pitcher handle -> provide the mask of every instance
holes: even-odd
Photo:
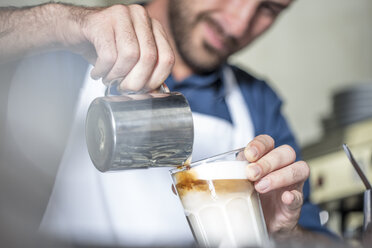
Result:
[[[160,87],[154,90],[150,91],[143,89],[139,91],[120,90],[119,87],[119,83],[121,83],[117,80],[112,80],[107,86],[107,88],[105,92],[105,96],[110,96],[112,87],[116,87],[117,91],[121,94],[126,95],[140,94],[155,93],[170,93],[170,91],[167,85],[166,85],[164,81],[160,86]]]

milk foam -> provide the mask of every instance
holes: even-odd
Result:
[[[230,179],[247,179],[246,173],[246,169],[248,162],[246,161],[219,161],[215,162],[203,163],[193,167],[189,170],[196,174],[197,179],[206,180]]]
[[[261,210],[258,196],[254,191],[253,185],[247,181],[246,170],[248,163],[247,161],[237,161],[232,161],[203,162],[192,164],[191,170],[186,170],[180,173],[186,173],[184,184],[181,187],[180,196],[185,212],[194,234],[200,246],[205,247],[261,247],[266,245],[268,237],[263,215]],[[184,185],[189,183],[190,188]],[[190,172],[189,179],[186,175]],[[198,180],[205,180],[203,183]]]

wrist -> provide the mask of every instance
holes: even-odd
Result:
[[[51,18],[51,22],[55,39],[56,44],[59,48],[64,49],[69,49],[79,43],[83,41],[83,34],[82,36],[80,21],[81,17],[78,16],[76,12],[78,7],[62,4],[56,3],[52,3],[45,6],[52,17],[53,16],[55,18]]]
[[[55,13],[51,13],[51,4],[43,4],[38,6],[19,8],[14,7],[8,8],[2,8],[0,19],[1,23],[0,28],[0,32],[3,34],[0,38],[0,45],[1,59],[6,60],[14,60],[30,55],[45,51],[55,50],[58,45],[57,37],[54,31],[55,29],[54,20],[59,16]]]
[[[50,13],[54,13],[59,18],[54,18],[54,30],[56,38],[58,44],[62,49],[66,49],[78,53],[89,41],[84,31],[86,24],[87,17],[91,14],[96,12],[100,8],[86,7],[76,6],[67,4],[63,4],[53,3],[48,6],[50,9]]]
[[[25,20],[30,21],[29,26],[30,24],[32,33],[37,34],[37,38],[35,40],[34,47],[36,51],[41,50],[56,50],[62,48],[59,35],[58,34],[58,27],[57,25],[63,17],[63,13],[60,8],[61,4],[53,3],[49,3],[45,4],[42,4],[38,6],[32,7],[29,12],[27,9],[21,10],[25,12],[25,14],[31,16]]]

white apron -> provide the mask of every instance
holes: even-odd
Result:
[[[93,244],[97,245],[158,246],[185,245],[194,241],[182,209],[181,203],[171,190],[171,178],[169,174],[169,168],[160,168],[132,170],[110,173],[101,173],[96,170],[89,157],[85,141],[85,118],[89,105],[95,97],[102,96],[105,89],[103,84],[90,78],[90,68],[87,73],[83,88],[81,89],[79,102],[77,106],[74,122],[59,169],[50,199],[40,227],[41,231],[75,243]],[[226,100],[234,126],[222,119],[201,114],[193,113],[194,125],[194,138],[193,161],[245,146],[253,137],[254,131],[249,111],[230,68],[224,67],[224,82],[226,86],[227,94]]]

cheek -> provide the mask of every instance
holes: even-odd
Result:
[[[192,42],[192,45],[196,46],[194,45],[200,46],[202,44],[204,36],[204,32],[201,25],[197,25],[191,30],[190,31],[190,38],[191,36],[190,42]]]
[[[275,19],[270,17],[262,16],[261,16],[252,21],[250,27],[244,37],[245,38],[240,39],[239,45],[235,51],[237,51],[243,48],[248,45],[267,30],[269,29],[269,28],[273,23]]]
[[[204,12],[208,12],[213,11],[217,9],[221,9],[224,5],[226,1],[224,0],[184,0],[185,3],[184,6],[188,5],[188,9],[196,13]]]
[[[260,16],[262,17],[258,17],[252,24],[252,28],[250,29],[250,33],[251,41],[253,40],[262,34],[273,24],[274,20],[274,18],[265,16]]]
[[[197,0],[195,1],[199,3],[204,7],[210,9],[218,9],[223,7],[228,4],[229,4],[228,1],[224,0]]]

